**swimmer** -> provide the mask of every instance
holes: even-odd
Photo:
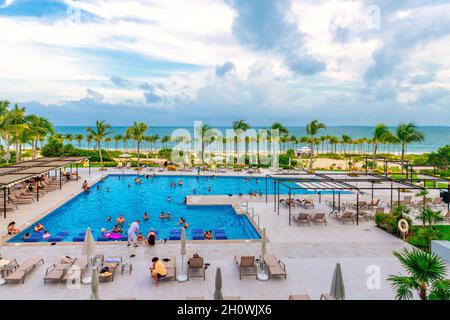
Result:
[[[187,229],[189,227],[189,223],[188,225],[187,221],[184,220],[184,226],[183,224],[184,229]]]
[[[148,221],[149,219],[149,215],[146,211],[144,214],[144,219],[143,217],[144,221]]]
[[[183,185],[183,181],[181,179],[178,181],[178,185],[181,186]]]
[[[123,215],[122,214],[116,219],[116,223],[120,224],[124,224],[126,221]]]
[[[171,214],[168,210],[166,218],[169,219],[171,219]]]
[[[100,185],[97,185],[96,188],[98,190],[100,190]]]
[[[122,233],[123,230],[117,225],[115,225],[112,231],[114,233]]]
[[[106,221],[108,222],[112,222],[112,218],[113,217],[109,216]]]
[[[212,190],[211,186],[208,187],[208,192],[211,192]]]
[[[22,240],[30,238],[30,234],[28,233],[26,233],[22,238]]]
[[[9,235],[14,235],[20,233],[20,230],[15,227],[15,222],[13,221],[8,224],[7,229]]]
[[[163,220],[165,219],[165,215],[164,211],[162,211],[159,217],[162,221]]]
[[[194,187],[193,192],[194,196],[196,193],[196,189]]]
[[[50,237],[51,235],[48,230],[46,232],[45,230],[44,236],[43,234],[42,238],[46,239]]]
[[[107,193],[110,189],[109,187],[106,187],[106,188]]]
[[[170,195],[167,199],[167,200],[170,204],[171,201],[171,199]]]
[[[43,225],[39,223],[37,223],[34,227],[34,231],[37,232],[43,231],[45,229]]]
[[[185,221],[183,217],[180,217],[179,221],[178,222],[179,226],[180,225],[184,224]]]

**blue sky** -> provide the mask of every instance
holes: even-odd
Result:
[[[217,125],[227,125],[237,119],[244,119],[255,125],[266,125],[278,120],[290,126],[302,125],[315,117],[330,125],[370,125],[380,122],[395,124],[402,121],[411,121],[425,125],[450,125],[450,2],[438,0],[359,0],[132,0],[0,0],[0,98],[20,103],[32,112],[44,115],[59,125],[88,125],[101,118],[114,125],[126,125],[135,120],[143,120],[152,125],[190,125],[195,120],[202,120]]]

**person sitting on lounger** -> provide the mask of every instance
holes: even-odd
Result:
[[[119,225],[123,225],[126,221],[123,215],[122,214],[116,219],[116,223],[121,224]]]
[[[37,232],[43,231],[45,229],[43,225],[39,223],[37,223],[34,227],[34,231]]]
[[[211,240],[212,238],[212,231],[205,231],[204,234],[204,239],[207,240]]]
[[[20,230],[15,227],[15,222],[13,221],[9,223],[7,227],[8,235],[15,235],[21,232],[20,231]]]
[[[159,260],[158,257],[154,257],[152,260],[152,265],[150,269],[152,278],[155,282],[157,288],[158,287],[160,283],[160,278],[164,278],[166,275],[166,269],[162,261]]]
[[[150,230],[146,238],[148,242],[149,246],[154,246],[156,241],[157,236],[156,235],[153,229],[150,229]]]

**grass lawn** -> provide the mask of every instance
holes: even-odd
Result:
[[[404,174],[400,174],[392,174],[388,176],[394,179],[401,179],[406,177],[406,175]],[[448,187],[447,184],[448,183],[441,182],[437,182],[436,185],[437,188],[441,188],[444,189]],[[432,181],[427,181],[425,185],[426,187],[430,188],[434,188],[434,182]],[[413,179],[417,179],[417,175],[413,174]]]
[[[411,244],[417,246],[425,246],[426,242],[419,237],[420,234],[423,229],[423,227],[419,226],[414,226],[413,229],[413,236],[407,241]],[[440,235],[439,239],[435,239],[438,240],[446,240],[450,241],[450,225],[434,225],[433,227],[438,231]]]

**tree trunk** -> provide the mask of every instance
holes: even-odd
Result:
[[[401,172],[402,176],[404,172],[404,162],[405,150],[405,146],[403,143],[401,146]]]
[[[419,289],[420,287],[419,291],[420,289],[419,295],[421,300],[427,300],[427,292],[426,285],[424,284],[420,284]]]
[[[314,170],[313,169],[313,164],[314,150],[314,146],[312,140],[310,143],[310,171]],[[311,137],[311,141],[312,139],[314,137]]]
[[[375,167],[375,162],[376,154],[378,146],[378,144],[376,143],[374,143],[373,156],[372,170],[372,174],[374,173]]]
[[[103,162],[102,153],[100,141],[99,142],[98,140],[97,145],[99,152],[99,156],[101,164],[101,169],[103,169]]]
[[[137,144],[137,149],[138,157],[137,155],[138,161],[137,165],[139,169],[140,165],[140,142],[138,139]]]

